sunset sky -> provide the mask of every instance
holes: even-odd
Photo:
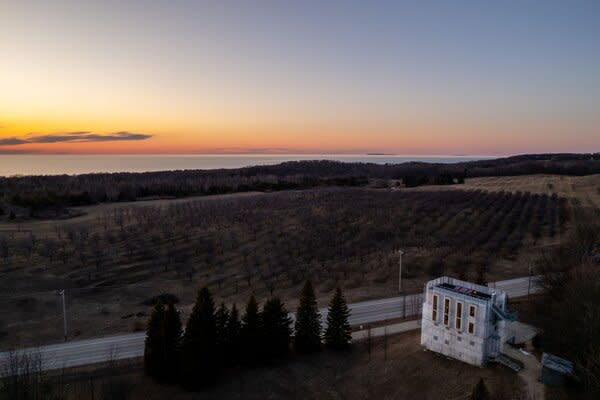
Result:
[[[244,152],[450,154],[500,155],[533,152],[600,152],[600,1],[300,1],[55,1],[0,0],[0,153],[181,153]]]

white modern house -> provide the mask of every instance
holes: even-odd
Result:
[[[512,329],[507,328],[507,324],[516,319],[515,315],[508,312],[506,308],[507,298],[506,293],[484,286],[448,277],[440,277],[427,283],[425,287],[425,297],[423,305],[421,343],[425,348],[465,362],[477,366],[484,366],[491,361],[510,363],[502,353],[503,348],[505,343],[513,339]]]

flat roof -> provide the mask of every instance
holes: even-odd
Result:
[[[484,300],[488,300],[491,299],[491,294],[479,291],[478,290],[469,288],[455,284],[449,283],[441,283],[436,286],[456,293],[476,298]]]

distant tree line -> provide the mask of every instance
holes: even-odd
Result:
[[[553,154],[531,154],[484,160],[448,163],[408,162],[397,164],[351,163],[324,160],[314,161],[285,162],[277,165],[251,167],[242,169],[246,175],[253,175],[258,174],[279,176],[301,175],[308,176],[364,176],[370,178],[400,179],[405,176],[423,176],[432,177],[444,174],[450,174],[456,176],[463,175],[467,177],[498,176],[528,175],[533,174],[586,175],[600,173],[600,153],[575,154],[569,153]]]
[[[144,369],[146,374],[158,382],[169,384],[179,383],[188,390],[199,390],[215,382],[233,368],[240,366],[251,367],[267,363],[280,362],[289,357],[292,347],[298,355],[322,350],[322,334],[321,319],[311,283],[307,280],[302,291],[293,332],[291,327],[292,322],[284,303],[275,296],[266,301],[261,310],[254,296],[249,299],[244,314],[240,317],[235,304],[229,309],[223,304],[216,309],[210,290],[206,287],[200,290],[184,331],[178,312],[172,303],[157,303],[148,322],[144,356]],[[349,310],[339,287],[331,300],[327,319],[328,323],[323,336],[326,347],[336,350],[349,348],[351,340],[350,327],[348,322]]]
[[[415,187],[425,185],[445,185],[460,184],[464,184],[465,180],[465,174],[440,173],[440,174],[432,176],[422,175],[407,175],[402,178],[402,183],[407,187]]]
[[[460,183],[469,177],[519,175],[545,173],[549,174],[582,175],[600,173],[600,154],[553,154],[525,155],[488,160],[455,163],[451,164],[414,162],[398,164],[350,163],[331,161],[296,161],[267,166],[257,166],[235,169],[203,170],[184,170],[138,173],[101,173],[74,175],[0,177],[0,215],[14,213],[14,208],[23,208],[32,216],[61,216],[68,207],[106,202],[131,201],[156,197],[181,197],[195,195],[207,195],[251,191],[272,191],[290,189],[301,189],[322,186],[365,186],[369,179],[402,179],[407,186],[417,186],[423,184],[441,184]]]
[[[261,192],[311,188],[322,186],[365,186],[369,180],[363,176],[307,176],[303,175],[283,176],[255,174],[249,175],[236,170],[199,171],[175,171],[136,173],[91,174],[71,176],[64,175],[56,176],[35,176],[0,178],[0,216],[8,209],[14,215],[16,210],[21,216],[38,217],[59,217],[65,214],[68,207],[81,206],[109,202],[133,201],[156,198],[176,198],[197,195],[212,195],[256,191]]]

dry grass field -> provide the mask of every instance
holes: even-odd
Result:
[[[556,194],[561,197],[572,199],[578,199],[582,206],[600,208],[600,174],[595,175],[581,176],[547,175],[534,175],[512,176],[493,177],[471,178],[466,180],[464,187],[470,189],[475,189],[495,191],[509,191],[514,192],[518,191],[552,195]]]

